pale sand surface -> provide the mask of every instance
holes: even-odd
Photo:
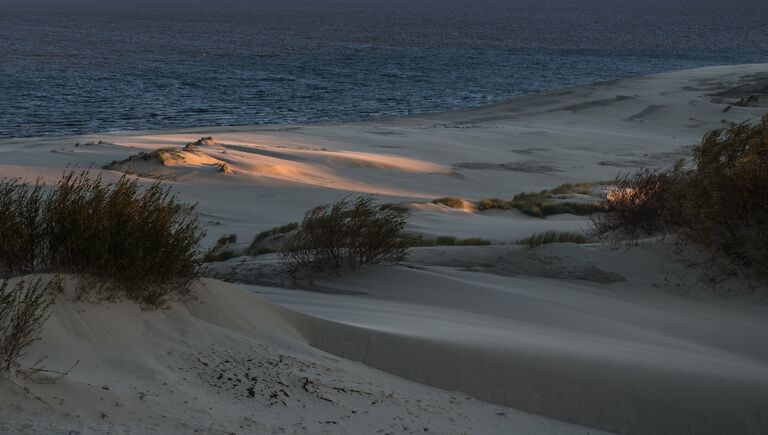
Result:
[[[429,236],[483,237],[493,246],[418,248],[402,266],[369,268],[318,282],[312,292],[266,286],[275,256],[231,260],[218,267],[250,291],[208,280],[198,287],[202,297],[164,312],[142,312],[128,304],[74,304],[62,297],[41,341],[26,361],[48,354],[47,367],[62,368],[81,361],[63,382],[34,390],[52,404],[52,410],[0,387],[0,431],[58,430],[190,433],[194,429],[229,432],[423,433],[424,427],[435,433],[586,433],[590,427],[626,433],[762,433],[768,430],[768,317],[765,285],[731,278],[713,285],[709,268],[684,260],[653,239],[622,250],[605,245],[555,245],[531,250],[503,244],[543,230],[587,231],[587,218],[567,215],[538,219],[516,212],[456,210],[425,203],[444,195],[476,200],[556,187],[561,183],[605,180],[641,166],[663,167],[686,155],[706,130],[761,117],[766,107],[728,106],[741,99],[740,89],[766,93],[768,65],[744,65],[684,71],[568,89],[471,110],[356,123],[183,130],[0,141],[0,175],[56,180],[68,165],[98,168],[137,154],[213,136],[216,142],[197,146],[168,165],[140,159],[114,165],[117,169],[143,174],[147,182],[166,179],[183,200],[197,201],[209,244],[223,234],[235,233],[246,244],[256,232],[299,219],[306,209],[351,194],[372,193],[384,202],[402,203],[410,207],[409,230]],[[219,380],[217,364],[242,377],[244,369],[260,378],[252,398],[240,382]],[[103,172],[109,180],[123,173],[115,170]],[[232,173],[219,171],[224,162]]]

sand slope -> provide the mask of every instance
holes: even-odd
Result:
[[[174,304],[170,310],[145,312],[128,303],[75,303],[70,300],[71,291],[58,298],[53,317],[47,323],[42,341],[34,345],[25,362],[30,363],[44,355],[46,368],[63,369],[79,362],[63,380],[51,385],[29,384],[32,392],[49,404],[28,398],[7,383],[0,383],[0,432],[5,433],[420,433],[598,433],[556,421],[481,402],[462,394],[429,388],[310,348],[299,333],[295,320],[285,311],[236,287],[209,279],[194,286],[198,300]]]
[[[700,284],[699,294],[710,294],[710,299],[698,301],[661,291],[641,281],[651,279],[663,286],[665,278],[651,259],[638,262],[657,248],[636,248],[611,253],[611,258],[598,263],[604,270],[588,269],[575,281],[567,270],[547,278],[529,275],[536,270],[519,268],[515,276],[502,276],[503,266],[494,269],[491,255],[484,259],[492,274],[435,266],[390,269],[372,268],[320,283],[328,294],[248,286],[252,290],[279,304],[312,316],[303,320],[302,332],[314,346],[423,383],[463,391],[481,399],[555,418],[622,433],[759,433],[768,426],[768,351],[764,345],[768,326],[768,309],[738,302],[727,303],[710,293],[713,289]],[[569,253],[595,260],[594,248],[563,244],[535,250],[551,258]],[[594,281],[610,274],[622,279],[603,283]],[[505,254],[519,258],[532,255],[527,251]],[[668,270],[676,277],[684,276],[684,270]],[[681,263],[669,268],[685,269]]]

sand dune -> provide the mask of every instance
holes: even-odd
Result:
[[[168,147],[183,150],[186,144],[209,136],[169,165],[132,161],[102,173],[109,180],[130,172],[142,173],[142,184],[166,179],[182,201],[196,202],[208,245],[224,234],[235,234],[244,245],[259,231],[300,219],[306,210],[350,194],[369,193],[386,203],[406,204],[410,210],[407,230],[427,236],[482,237],[493,245],[418,248],[404,264],[390,269],[372,268],[330,279],[299,291],[272,287],[275,257],[237,258],[215,266],[250,291],[209,279],[196,287],[200,299],[176,304],[169,311],[143,312],[129,304],[73,303],[63,294],[41,340],[25,362],[47,354],[46,366],[58,369],[80,362],[60,384],[34,387],[50,408],[0,386],[0,431],[31,433],[58,431],[145,433],[274,433],[443,433],[596,433],[601,430],[629,433],[764,433],[768,427],[768,354],[764,345],[767,330],[766,283],[722,276],[696,259],[674,254],[653,239],[621,251],[609,245],[556,245],[528,250],[508,243],[544,230],[586,232],[588,218],[564,214],[538,219],[515,211],[452,209],[429,203],[437,197],[452,196],[475,201],[552,188],[561,184],[605,180],[642,166],[663,167],[686,155],[707,130],[761,117],[768,101],[761,91],[768,65],[741,65],[668,73],[560,90],[469,110],[353,123],[266,127],[199,128],[167,132],[128,132],[55,138],[0,140],[0,176],[56,181],[68,166],[97,168]]]
[[[0,432],[7,433],[263,433],[425,433],[493,433],[508,433],[511,427],[518,433],[584,433],[586,429],[483,402],[467,396],[420,385],[316,350],[304,341],[295,320],[283,310],[236,287],[213,280],[205,280],[194,287],[198,300],[174,304],[169,310],[147,312],[130,303],[73,303],[71,287],[57,299],[53,317],[47,322],[42,341],[36,344],[27,362],[46,355],[45,367],[62,370],[78,363],[61,382],[49,385],[29,384],[30,389],[40,400],[26,398],[22,390],[0,382]]]
[[[724,305],[720,298],[703,302],[644,288],[630,276],[607,284],[575,279],[567,272],[548,278],[531,277],[521,268],[513,277],[424,265],[415,269],[371,269],[321,283],[327,294],[251,286],[251,290],[279,304],[311,316],[303,319],[303,333],[314,346],[423,383],[466,392],[478,398],[546,416],[622,433],[757,433],[768,424],[768,383],[768,353],[763,345],[768,326],[768,311],[738,304]],[[626,267],[616,263],[635,258],[638,252],[616,253],[599,265],[619,277]],[[634,264],[648,276],[662,283],[666,277],[650,264]],[[584,257],[589,258],[591,249],[574,247]],[[547,248],[550,257],[559,253],[559,247]]]

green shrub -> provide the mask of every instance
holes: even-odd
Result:
[[[461,198],[453,197],[441,197],[443,198],[438,198],[432,201],[432,203],[446,206],[451,208],[458,209],[464,209],[464,202]]]
[[[24,356],[26,348],[40,339],[40,334],[45,323],[51,314],[50,307],[53,301],[47,295],[48,286],[41,285],[42,279],[29,282],[20,279],[12,288],[7,280],[0,281],[0,372],[9,371],[18,358]]]
[[[763,275],[768,275],[768,114],[759,123],[752,125],[744,123],[708,132],[699,145],[693,148],[693,158],[689,165],[681,161],[668,170],[641,170],[636,173],[619,177],[616,190],[607,193],[602,205],[606,213],[594,217],[593,229],[599,236],[615,232],[652,234],[657,233],[674,233],[702,247],[711,254],[733,259]]]
[[[17,179],[0,179],[0,276],[11,276],[29,274],[38,269],[44,257],[44,234],[43,209],[44,197],[42,181],[38,180],[33,185]]]
[[[355,200],[345,198],[330,204],[317,207],[307,212],[303,220],[294,233],[287,237],[280,251],[280,260],[292,274],[302,272],[310,274],[323,273],[344,268],[355,268],[369,264],[384,264],[397,262],[404,258],[408,244],[411,238],[403,233],[406,222],[406,215],[400,211],[378,207],[370,196],[362,196]]]
[[[159,182],[141,190],[137,182],[124,176],[114,183],[104,183],[100,176],[91,177],[86,170],[79,173],[70,170],[47,194],[42,194],[40,183],[29,185],[16,180],[3,180],[0,188],[12,195],[2,197],[9,207],[3,207],[3,213],[12,217],[22,215],[26,209],[26,219],[16,220],[11,224],[0,224],[4,246],[30,246],[15,258],[13,252],[0,254],[0,269],[24,275],[34,270],[70,273],[92,278],[104,294],[117,297],[122,296],[149,306],[161,306],[172,296],[186,293],[190,282],[199,276],[201,263],[197,251],[202,234],[192,206],[180,203]],[[29,211],[33,204],[37,209],[36,214]]]
[[[685,186],[684,192],[685,202],[677,211],[678,215],[683,212],[686,231],[693,241],[712,251],[717,251],[737,260],[763,274],[768,274],[768,113],[759,123],[752,125],[744,123],[725,129],[714,130],[705,135],[700,145],[693,149],[693,169],[688,175],[690,180]]]
[[[579,244],[588,243],[589,240],[587,236],[579,233],[567,232],[547,231],[545,232],[537,233],[518,241],[517,243],[529,247],[534,247],[554,243],[575,243]]]

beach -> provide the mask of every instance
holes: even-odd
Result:
[[[746,121],[756,122],[768,109],[768,63],[685,70],[562,89],[467,110],[356,122],[202,128],[0,140],[0,175],[55,183],[68,168],[99,170],[106,181],[137,175],[142,183],[166,182],[179,199],[193,203],[207,234],[202,243],[209,247],[222,236],[234,234],[243,248],[261,231],[300,220],[307,209],[350,195],[366,194],[408,210],[407,231],[428,238],[482,239],[476,246],[429,246],[412,248],[404,261],[392,267],[374,266],[321,279],[305,288],[280,280],[276,254],[237,257],[210,265],[208,277],[193,286],[198,298],[174,303],[168,310],[146,312],[131,304],[73,302],[71,288],[59,296],[41,341],[33,345],[25,362],[45,357],[46,367],[59,371],[74,366],[60,383],[29,386],[39,401],[0,383],[0,431],[15,433],[64,432],[171,433],[763,433],[768,427],[768,296],[764,282],[726,276],[713,280],[714,271],[697,257],[682,255],[662,239],[652,238],[619,245],[610,242],[560,243],[528,248],[514,242],[545,230],[588,234],[590,217],[566,213],[540,218],[514,210],[479,210],[471,204],[490,198],[506,199],[567,184],[589,183],[588,192],[572,194],[570,200],[588,201],[618,175],[642,168],[665,168],[686,157],[707,131]],[[432,201],[445,196],[468,200],[466,207],[452,208]]]

